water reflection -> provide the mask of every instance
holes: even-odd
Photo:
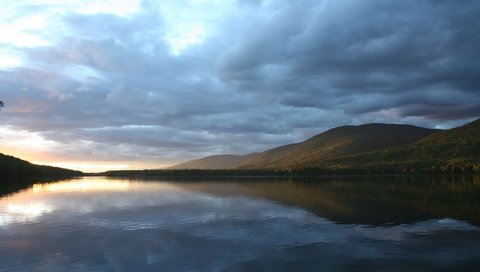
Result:
[[[293,181],[285,180],[268,181],[254,180],[211,182],[165,182],[92,178],[84,178],[48,184],[37,185],[0,199],[0,271],[258,271],[331,271],[386,270],[390,271],[427,270],[476,271],[480,262],[480,230],[477,226],[480,183],[476,180],[420,179],[341,179]]]
[[[413,177],[399,176],[397,177],[353,177],[321,178],[285,180],[274,180],[267,182],[258,181],[238,182],[217,182],[213,187],[211,183],[200,182],[186,184],[183,188],[221,195],[237,194],[241,193],[277,201],[281,203],[297,206],[338,223],[376,225],[386,225],[405,224],[437,218],[453,218],[470,222],[480,227],[480,177],[452,177],[448,176],[426,177]]]
[[[32,193],[53,192],[74,192],[101,191],[125,191],[129,189],[131,183],[123,181],[107,180],[96,178],[92,178],[85,180],[72,180],[67,182],[63,182],[40,184],[34,184],[32,188]]]

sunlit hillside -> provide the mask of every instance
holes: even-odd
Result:
[[[283,146],[260,153],[239,166],[241,168],[295,168],[309,166],[321,161],[342,156],[355,154],[383,149],[402,145],[416,141],[426,136],[438,131],[438,130],[429,129],[406,125],[384,124],[367,124],[358,126],[345,126],[334,128],[326,132],[320,134],[301,143]]]
[[[436,133],[422,139],[414,143],[405,146],[374,152],[334,159],[316,164],[315,166],[336,169],[401,169],[437,171],[450,171],[454,170],[463,172],[469,170],[480,171],[480,119],[479,119],[463,126],[449,130]]]

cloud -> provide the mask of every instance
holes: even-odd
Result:
[[[389,3],[373,1],[359,3],[354,1],[325,1],[317,6],[311,1],[298,1],[285,5],[266,20],[252,22],[252,34],[241,37],[217,63],[219,75],[224,81],[237,84],[242,88],[257,92],[281,93],[281,104],[304,107],[338,107],[337,99],[353,100],[343,108],[348,112],[350,107],[356,107],[353,97],[362,96],[366,100],[377,101],[377,106],[370,110],[410,107],[409,103],[402,104],[404,93],[414,93],[421,98],[426,93],[460,93],[478,105],[479,98],[478,70],[471,67],[479,67],[477,46],[479,42],[474,33],[480,21],[476,15],[480,5],[470,2],[466,6],[450,1],[440,3],[404,1],[400,3]],[[445,115],[443,110],[434,110],[420,117],[428,118]],[[478,116],[478,112],[472,112],[469,117]],[[331,99],[334,103],[322,103]],[[377,98],[389,96],[387,100]],[[316,6],[307,10],[306,6]]]
[[[103,148],[105,159],[119,157],[171,162],[216,153],[247,153],[301,140],[334,126],[372,122],[410,123],[432,127],[441,125],[456,126],[480,116],[480,40],[478,36],[480,4],[474,1],[412,1],[390,2],[372,0],[359,2],[351,0],[249,1],[143,1],[126,13],[121,7],[110,10],[103,4],[87,12],[80,3],[68,5],[9,6],[2,26],[23,22],[22,32],[45,42],[25,47],[22,39],[0,44],[0,52],[15,52],[15,66],[5,59],[5,66],[0,66],[0,97],[8,104],[0,116],[1,123],[11,127],[38,133],[47,140],[53,140],[65,145],[65,153],[89,155],[91,161],[98,155],[93,149]],[[27,25],[40,17],[51,18],[36,27]]]

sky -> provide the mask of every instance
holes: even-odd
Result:
[[[88,171],[123,169],[161,168],[187,160],[215,154],[245,154],[303,140],[336,126],[377,122],[410,124],[434,128],[452,128],[480,117],[480,1],[384,0],[131,0],[24,0],[12,1],[0,0],[0,98],[6,105],[0,112],[0,152],[39,163]]]

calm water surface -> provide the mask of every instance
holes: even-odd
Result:
[[[314,180],[275,180],[253,179],[213,181],[156,181],[98,178],[91,177],[35,185],[17,192],[3,195],[0,199],[0,271],[480,271],[480,179],[476,177],[453,178],[401,177],[365,178],[321,178]]]

